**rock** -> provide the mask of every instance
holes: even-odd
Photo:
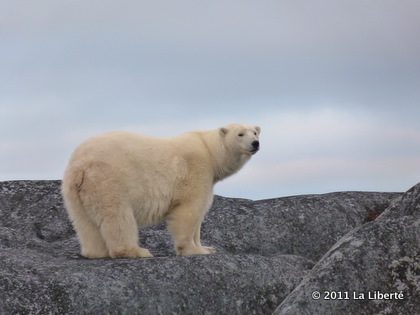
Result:
[[[278,315],[307,314],[419,314],[420,302],[420,183],[401,197],[393,201],[390,207],[375,220],[351,231],[335,244],[304,278],[297,288],[284,300],[274,313]],[[316,292],[320,292],[320,298],[315,300],[312,296]],[[384,299],[387,293],[392,295],[393,299]]]
[[[156,256],[149,259],[108,259],[88,260],[80,256],[78,243],[63,206],[59,190],[60,181],[12,181],[0,183],[0,314],[22,313],[29,314],[251,314],[270,314],[281,304],[276,313],[295,307],[294,297],[299,298],[300,288],[317,275],[315,271],[339,258],[326,259],[337,249],[343,257],[351,253],[344,250],[350,243],[356,246],[365,234],[354,239],[349,237],[366,229],[371,237],[388,240],[380,250],[372,253],[390,254],[386,245],[399,246],[396,237],[410,241],[408,245],[400,244],[407,254],[401,257],[402,249],[395,248],[389,266],[392,283],[408,292],[416,283],[412,276],[416,269],[415,247],[409,250],[413,227],[411,207],[419,204],[415,193],[404,195],[406,206],[406,221],[398,222],[400,208],[396,202],[382,214],[392,201],[401,195],[397,193],[350,192],[288,197],[257,201],[217,197],[203,225],[202,234],[203,244],[217,247],[218,254],[206,256],[177,257],[164,223],[140,231],[140,242]],[[386,217],[396,224],[389,228],[390,232],[402,229],[396,236],[380,229]],[[381,271],[373,263],[369,276],[375,281]],[[370,254],[363,259],[367,261],[377,261]],[[336,267],[327,271],[333,279]],[[369,242],[365,241],[356,248],[362,248]],[[328,314],[328,304],[323,312],[317,313]],[[413,301],[411,296],[404,301]]]
[[[216,197],[214,209],[208,214],[203,231],[207,242],[226,252],[271,255],[276,253],[299,255],[315,261],[322,257],[328,249],[349,231],[368,221],[368,212],[374,210],[380,213],[385,210],[391,200],[400,194],[393,193],[340,192],[320,195],[305,195],[257,201]]]

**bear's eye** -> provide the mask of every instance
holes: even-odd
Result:
[[[244,133],[239,133],[238,135],[239,137],[243,137],[244,135]]]
[[[255,137],[257,134],[255,131],[254,133]]]

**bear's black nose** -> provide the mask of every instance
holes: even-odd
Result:
[[[259,141],[256,140],[252,142],[252,144],[253,148],[257,150],[258,148],[259,150]]]

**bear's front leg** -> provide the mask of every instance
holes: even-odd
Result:
[[[216,251],[217,250],[213,247],[207,246],[202,246],[201,241],[201,226],[202,222],[201,221],[198,225],[194,234],[194,241],[196,246],[201,247],[207,250],[211,253],[215,253]]]
[[[203,218],[203,214],[205,211],[192,204],[183,204],[185,205],[180,205],[173,209],[168,216],[167,221],[168,229],[173,239],[177,255],[181,255],[185,256],[192,255],[197,255],[210,254],[216,252],[213,248],[201,246],[200,237],[200,229]],[[201,209],[198,212],[197,209]]]

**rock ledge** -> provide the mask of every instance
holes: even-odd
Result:
[[[262,314],[413,314],[420,309],[420,260],[419,255],[420,233],[420,184],[405,193],[343,192],[320,195],[307,195],[255,201],[215,196],[214,204],[203,225],[202,234],[203,243],[217,247],[218,254],[206,256],[176,257],[164,223],[140,231],[140,243],[156,256],[149,259],[108,259],[88,260],[80,256],[77,239],[65,212],[60,194],[60,181],[0,181],[0,314]],[[340,292],[402,292],[405,299],[379,300],[325,300],[324,292],[333,290]],[[311,293],[320,291],[321,299],[313,299]]]

